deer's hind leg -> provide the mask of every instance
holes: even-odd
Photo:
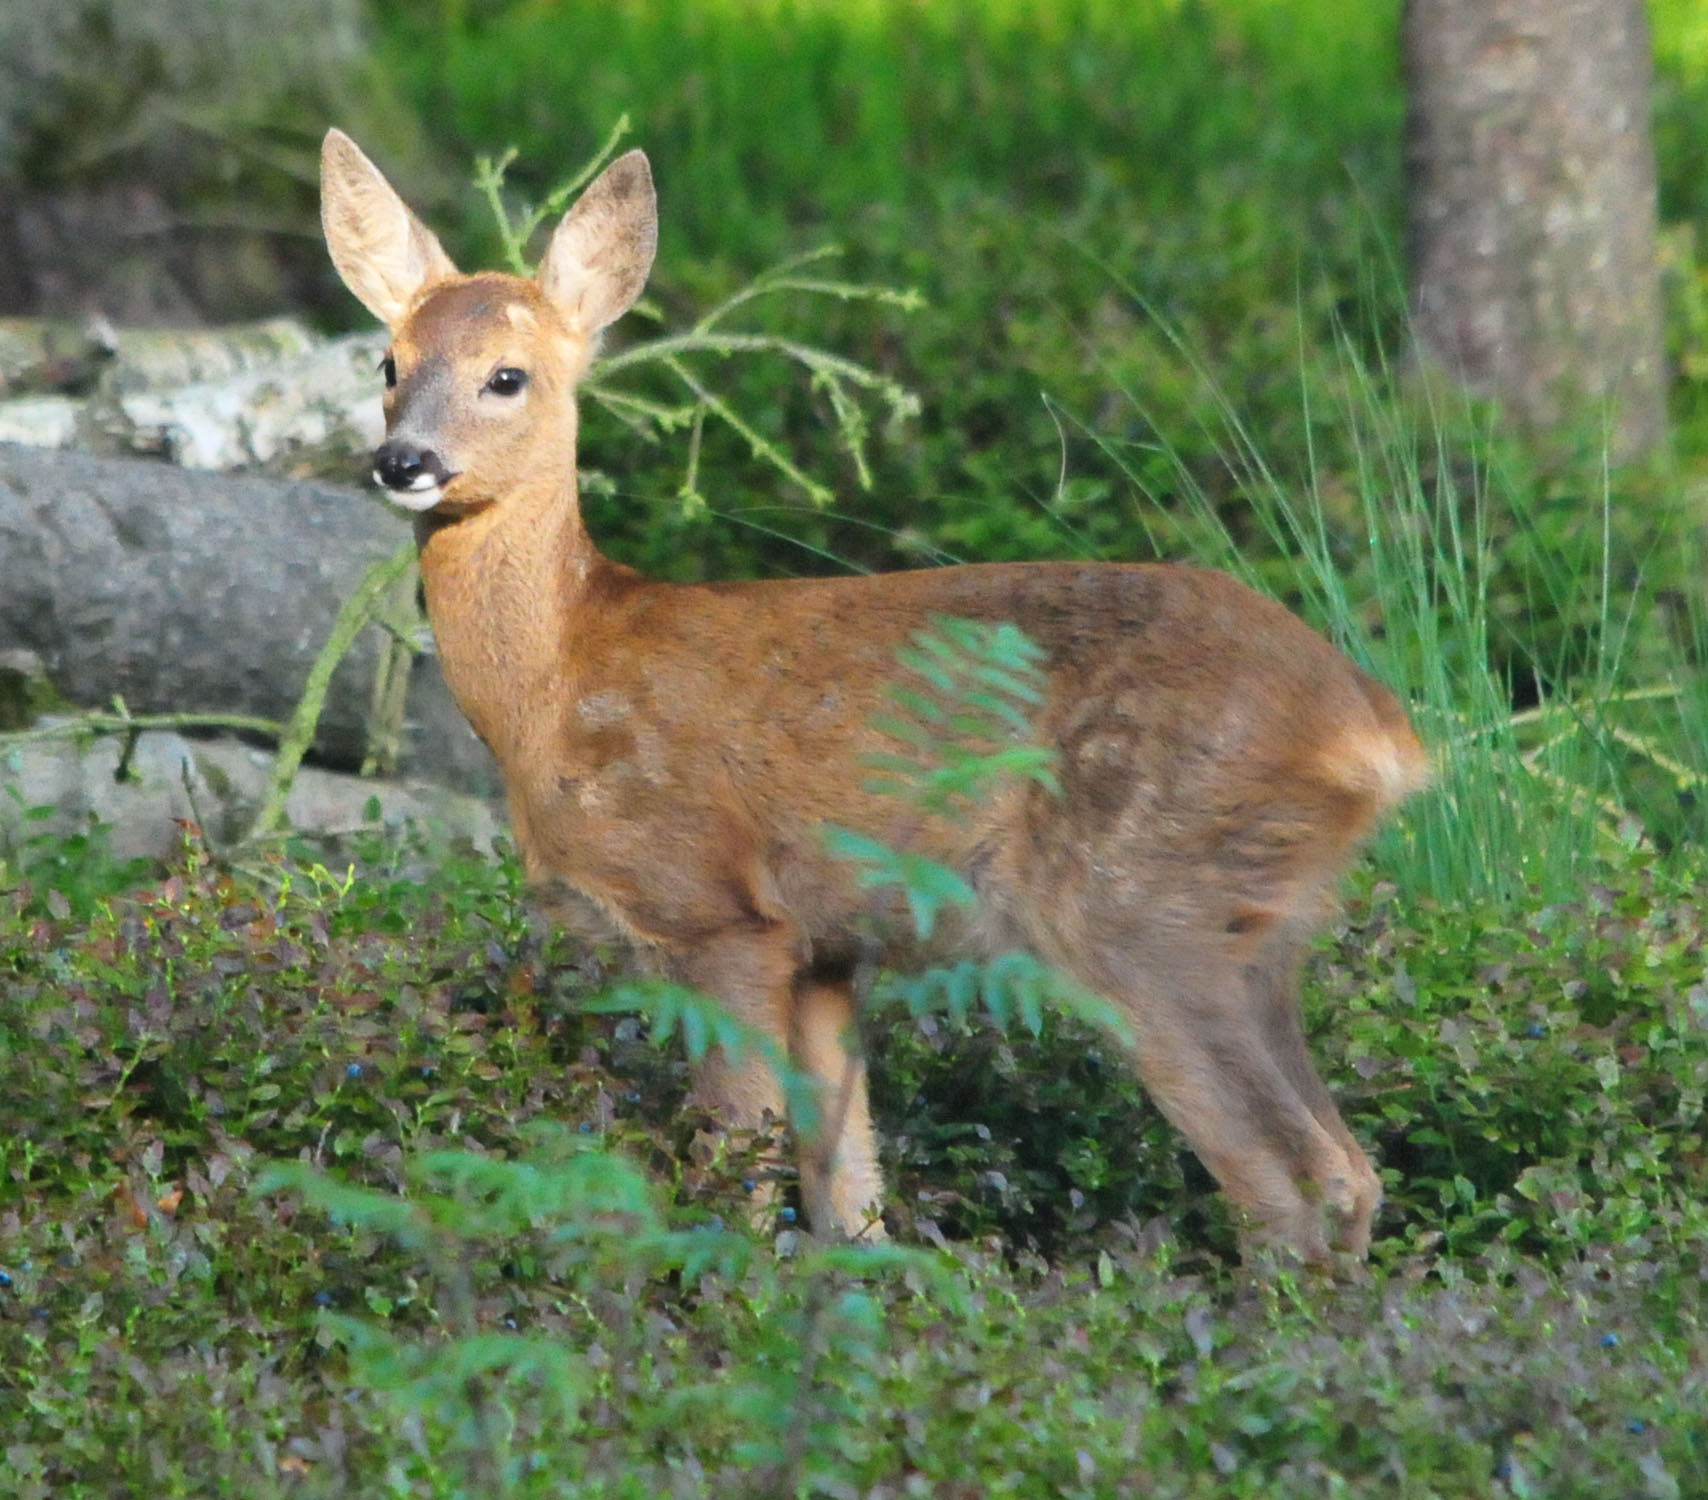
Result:
[[[1305,1050],[1290,973],[1284,978],[1267,964],[1244,962],[1211,950],[1191,969],[1132,956],[1108,956],[1080,978],[1117,1002],[1132,1026],[1136,1067],[1149,1093],[1249,1222],[1250,1238],[1293,1251],[1306,1261],[1326,1261],[1334,1247],[1363,1253],[1380,1192],[1366,1156],[1345,1129]],[[1273,962],[1291,961],[1278,952]]]
[[[1264,961],[1246,966],[1243,977],[1249,1005],[1262,1026],[1267,1050],[1313,1115],[1345,1153],[1349,1197],[1336,1192],[1325,1193],[1324,1202],[1331,1210],[1331,1241],[1335,1247],[1362,1257],[1368,1250],[1373,1221],[1382,1201],[1381,1182],[1365,1151],[1347,1128],[1308,1051],[1299,1007],[1299,978],[1302,944],[1284,939],[1273,944]]]

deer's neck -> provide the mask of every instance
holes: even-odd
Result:
[[[504,766],[519,752],[564,694],[576,616],[596,572],[613,566],[596,551],[581,522],[573,478],[555,491],[513,496],[474,515],[448,523],[423,522],[418,530],[422,581],[442,671],[462,712]]]

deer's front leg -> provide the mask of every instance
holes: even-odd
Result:
[[[796,940],[785,924],[758,920],[705,937],[671,963],[672,976],[715,1000],[739,1023],[771,1040],[778,1057],[788,1057],[795,980],[800,965]],[[755,1132],[786,1117],[783,1088],[767,1058],[751,1047],[737,1059],[716,1047],[698,1064],[689,1102],[711,1111],[725,1128]],[[761,1182],[752,1195],[755,1220],[766,1217],[775,1202],[779,1157],[774,1150],[766,1154]]]
[[[874,1239],[885,1234],[876,1213],[882,1197],[882,1183],[867,1099],[865,1065],[854,1043],[852,989],[846,979],[803,975],[800,943],[786,923],[757,921],[702,942],[678,964],[683,980],[718,1000],[738,1021],[772,1039],[777,1054],[808,1074],[817,1084],[816,1118],[792,1121],[797,1139],[803,1202],[817,1233]],[[755,1130],[785,1115],[784,1092],[768,1059],[751,1052],[736,1060],[715,1049],[700,1066],[692,1097],[732,1128]],[[756,1195],[758,1211],[768,1209],[775,1193],[762,1188]]]
[[[817,1232],[873,1241],[887,1238],[880,1215],[883,1184],[869,1108],[865,1062],[857,1040],[852,982],[849,978],[814,975],[801,978],[796,987],[791,1042],[791,1059],[818,1082],[819,1116],[812,1132],[798,1131],[802,1195],[811,1223]]]

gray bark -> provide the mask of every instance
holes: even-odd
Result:
[[[316,484],[194,473],[163,464],[0,445],[0,652],[24,648],[38,654],[55,689],[75,705],[101,708],[120,693],[133,713],[240,713],[288,718],[339,608],[367,568],[409,540],[407,524],[361,494]],[[405,765],[418,773],[485,793],[497,789],[491,760],[457,712],[430,656],[417,659],[410,690]],[[331,765],[354,766],[362,758],[381,641],[370,629],[335,675],[315,750]]]
[[[1649,123],[1650,41],[1643,0],[1405,0],[1401,38],[1408,93],[1407,148],[1411,298],[1416,332],[1425,352],[1477,394],[1493,398],[1525,427],[1543,435],[1577,422],[1606,423],[1613,457],[1634,460],[1660,449],[1666,434],[1666,386],[1656,245],[1656,187]]]

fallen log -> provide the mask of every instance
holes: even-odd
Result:
[[[288,719],[341,604],[372,564],[392,554],[409,538],[405,523],[359,492],[320,484],[189,471],[161,463],[0,444],[0,650],[34,651],[58,696],[75,705],[104,708],[118,694],[132,713],[218,713]],[[402,767],[411,773],[486,794],[497,790],[490,759],[455,709],[430,653],[417,657],[410,680]],[[335,768],[359,766],[367,744],[374,685],[386,641],[372,629],[364,634],[333,678],[315,745],[316,757]]]

